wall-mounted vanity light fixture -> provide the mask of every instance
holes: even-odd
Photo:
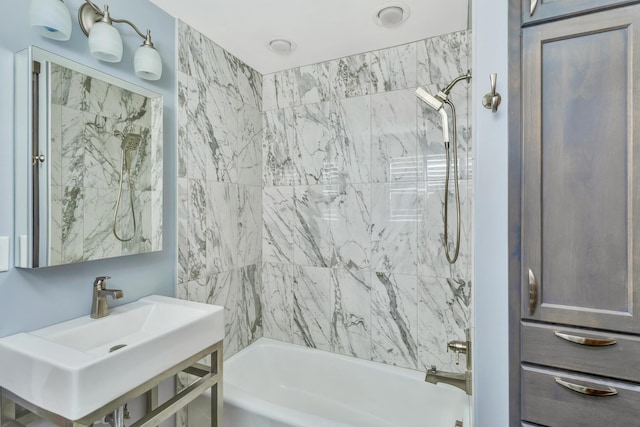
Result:
[[[128,25],[143,39],[143,43],[136,51],[134,58],[134,68],[136,76],[148,80],[159,80],[162,75],[162,59],[152,43],[150,29],[145,35],[130,20],[113,18],[110,14],[109,7],[105,5],[103,11],[90,0],[85,0],[78,12],[78,18],[80,27],[89,40],[89,49],[92,55],[101,61],[110,62],[120,62],[122,58],[123,45],[120,33],[113,25],[113,23],[123,23]],[[38,28],[41,35],[57,40],[68,40],[71,33],[71,21],[68,10],[62,0],[31,0],[30,11],[30,18],[32,27]]]
[[[62,0],[32,0],[30,4],[29,13],[30,22],[31,26],[39,32],[42,36],[56,40],[63,41],[69,40],[72,32],[72,23],[69,11]]]

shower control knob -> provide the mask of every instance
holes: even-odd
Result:
[[[496,113],[501,102],[501,95],[496,91],[497,81],[497,74],[493,72],[490,76],[491,90],[489,93],[485,94],[482,100],[482,103],[485,108],[489,109],[493,112]]]

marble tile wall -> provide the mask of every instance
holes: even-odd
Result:
[[[178,245],[177,297],[184,299],[225,306],[225,326],[224,357],[229,357],[262,336],[262,292],[261,288],[262,230],[262,76],[244,63],[183,22],[178,22],[178,50],[179,54],[178,95]]]
[[[179,31],[178,297],[226,306],[225,358],[262,336],[423,371],[434,363],[441,369],[460,370],[444,346],[448,340],[463,338],[471,318],[471,203],[473,154],[470,121],[469,86],[463,81],[450,94],[457,107],[460,194],[462,206],[462,246],[459,261],[450,267],[443,253],[443,217],[445,154],[438,115],[416,100],[413,90],[420,85],[434,93],[470,67],[469,33],[463,31],[391,48],[262,76],[181,21]],[[449,213],[450,224],[455,224],[453,203]]]
[[[162,144],[153,141],[162,141],[162,99],[154,100],[61,66],[51,64],[51,145],[50,180],[51,185],[50,266],[160,250],[162,246]],[[123,152],[123,137],[117,133],[141,135],[140,143]],[[133,205],[138,229],[134,232],[128,181],[130,177],[133,188]],[[115,207],[118,211],[116,229],[122,239],[132,239],[125,242],[119,241],[113,233]],[[121,166],[125,156],[130,159],[130,169]],[[122,202],[116,205],[120,193]],[[121,173],[124,179],[120,190]]]
[[[470,87],[465,81],[458,84],[450,95],[457,108],[458,160],[462,217],[461,250],[458,262],[450,267],[443,253],[443,210],[446,161],[439,116],[416,99],[415,87],[424,86],[433,94],[470,68],[470,33],[462,31],[404,45],[263,76],[262,152],[262,309],[264,336],[408,368],[424,370],[433,365],[445,370],[462,371],[465,362],[456,367],[453,354],[446,351],[446,341],[463,338],[471,318],[471,202],[473,153],[470,122]],[[449,224],[455,225],[454,188],[450,188]],[[451,228],[449,242],[456,240]]]

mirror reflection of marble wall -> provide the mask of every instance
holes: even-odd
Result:
[[[50,226],[50,266],[162,250],[162,97],[149,98],[53,63],[50,69]],[[135,233],[130,199],[129,174],[131,179],[134,209],[137,227]],[[119,236],[127,241],[118,240],[114,232],[114,214],[119,194],[120,202],[115,221],[115,230]],[[129,133],[141,136],[137,145],[135,138],[130,138],[128,147],[123,143]],[[130,157],[129,168],[121,166],[126,156]],[[123,180],[120,192],[121,172]]]

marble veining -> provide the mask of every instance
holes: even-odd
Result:
[[[377,93],[416,87],[417,62],[416,43],[411,43],[377,51],[371,53],[371,93]]]
[[[261,244],[256,244],[256,242],[262,243],[262,190],[260,187],[248,186],[238,186],[237,203],[237,235],[236,233],[238,259],[235,265],[240,266],[254,265],[261,262]]]
[[[470,67],[471,52],[469,42],[469,31],[460,31],[439,36],[427,39],[417,43],[417,60],[418,70],[417,79],[419,85],[436,84],[446,85],[460,75],[465,74]]]
[[[208,228],[207,205],[207,186],[205,181],[199,180],[188,180],[188,224],[187,228],[188,250],[187,263],[188,261],[189,280],[198,279],[202,277],[206,277],[207,269],[207,232]]]
[[[370,183],[371,161],[371,98],[366,96],[352,98],[335,101],[331,104],[330,126],[332,130],[333,143],[329,147],[328,165],[324,168],[329,175],[324,182],[331,184],[342,183]]]
[[[331,307],[330,303],[331,289],[331,270],[326,268],[295,266],[294,270],[293,289],[293,343],[323,350],[331,350]]]
[[[372,278],[372,360],[408,368],[416,369],[418,360],[417,328],[418,314],[417,280],[416,276],[391,275],[382,273],[373,273]]]
[[[298,182],[298,179],[294,163],[296,154],[295,153],[294,138],[291,130],[286,127],[287,117],[290,121],[293,113],[292,109],[281,109],[277,110],[267,111],[263,114],[262,128],[263,132],[262,163],[263,177],[263,186],[268,186],[293,185]]]
[[[371,74],[369,68],[369,53],[365,53],[335,60],[329,63],[332,96],[336,99],[367,95],[370,93]]]
[[[420,217],[416,182],[400,182],[398,183],[372,184],[372,200],[371,204],[372,228],[371,248],[372,254],[372,271],[387,272],[416,275],[416,243],[417,221]]]
[[[185,178],[177,178],[177,225],[178,229],[177,246],[178,253],[177,268],[177,283],[180,284],[186,283],[190,278],[189,271],[189,224],[190,220],[189,193],[189,181]]]
[[[381,182],[416,181],[420,170],[423,166],[423,159],[418,158],[416,120],[416,109],[417,101],[413,90],[401,90],[386,93],[376,94],[371,97],[372,137],[371,162],[373,182]]]
[[[255,108],[259,110],[262,108],[262,97],[263,87],[262,76],[257,71],[243,63],[241,60],[237,62],[238,70],[237,76],[238,78],[238,87],[241,98],[244,104]]]
[[[263,335],[262,243],[263,224],[262,193],[263,171],[263,78],[259,73],[183,22],[179,22],[178,54],[179,58],[178,90],[178,243],[177,294],[179,298],[225,306],[225,342],[224,357],[228,358]]]
[[[295,80],[299,97],[299,104],[303,105],[329,101],[331,98],[330,73],[330,68],[327,63],[318,63],[294,69]]]
[[[371,208],[371,184],[347,184],[338,188],[336,196],[331,207],[330,216],[331,214],[330,227],[333,244],[333,267],[362,270],[368,270],[371,262],[371,233],[372,229]]]
[[[334,269],[330,272],[333,287],[331,299],[332,314],[331,321],[331,337],[332,351],[334,352],[366,359],[371,359],[371,292],[370,273],[363,271]]]
[[[268,111],[278,109],[291,107],[299,105],[299,92],[295,77],[294,70],[291,69],[263,76],[263,111]]]
[[[293,108],[292,120],[286,123],[292,130],[294,154],[294,167],[296,171],[297,184],[312,184],[327,183],[331,176],[331,163],[329,155],[333,141],[332,136],[330,119],[330,103],[317,103]]]
[[[241,184],[257,186],[262,186],[262,158],[261,154],[262,140],[262,115],[260,111],[252,106],[244,104],[240,107],[238,118],[238,137],[236,140],[237,148],[235,152],[237,167],[237,182]]]
[[[290,341],[293,335],[293,290],[294,286],[293,281],[293,266],[286,264],[280,264],[265,262],[262,266],[262,281],[263,321],[264,335],[276,339],[284,341]]]
[[[294,247],[292,226],[295,214],[294,207],[294,189],[291,187],[264,187],[262,194],[263,199],[262,234],[262,260],[265,264],[274,262],[292,264]]]
[[[70,263],[82,261],[84,252],[84,228],[83,223],[84,201],[84,189],[81,187],[64,187],[62,190],[61,213],[62,222],[61,229],[61,241],[62,263]]]
[[[238,186],[234,184],[223,183],[208,181],[207,186],[205,211],[206,221],[205,233],[206,239],[206,275],[233,270],[238,264],[238,249],[239,233],[238,226],[240,221]]]
[[[303,265],[321,267],[329,267],[333,265],[334,250],[333,237],[331,231],[331,222],[336,214],[334,207],[338,191],[331,186],[316,185],[295,187],[294,194],[295,209],[294,228],[294,261],[296,265]]]
[[[217,89],[197,80],[190,80],[187,105],[188,123],[188,152],[187,173],[189,178],[213,180],[223,182],[235,182],[237,175],[234,147],[235,139],[238,132],[236,114],[239,108],[239,101],[233,98],[222,96],[222,92]]]
[[[177,177],[187,177],[188,159],[189,129],[188,107],[189,77],[185,74],[178,71],[178,83],[177,87],[178,101],[178,135],[177,146],[178,156]]]

